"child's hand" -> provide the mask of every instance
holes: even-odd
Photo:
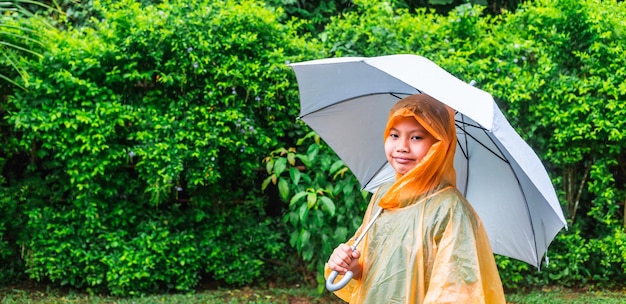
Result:
[[[360,278],[361,272],[361,267],[359,263],[360,251],[351,249],[353,248],[345,244],[341,244],[334,250],[329,259],[328,264],[329,268],[336,271],[340,274],[344,274],[348,271],[353,271],[353,278],[357,279]]]

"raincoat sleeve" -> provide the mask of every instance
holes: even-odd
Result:
[[[425,294],[424,303],[505,303],[503,291],[500,279],[486,232],[481,221],[466,201],[453,205],[446,216],[427,233],[433,241],[430,251],[433,270]]]

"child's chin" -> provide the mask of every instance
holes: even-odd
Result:
[[[413,169],[415,167],[399,166],[394,167],[394,168],[397,174],[403,175],[407,173]]]

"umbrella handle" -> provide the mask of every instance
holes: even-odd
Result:
[[[338,272],[334,270],[333,270],[329,276],[326,281],[326,289],[332,292],[342,289],[352,278],[353,274],[351,271],[347,271],[339,282],[335,283],[334,282],[338,274]]]
[[[353,276],[353,272],[349,271],[346,272],[343,277],[339,282],[335,283],[334,282],[338,274],[334,269],[329,276],[326,281],[326,289],[332,292],[342,289],[351,280]],[[383,208],[379,208],[375,214],[367,225],[364,230],[361,234],[355,241],[353,245],[351,246],[352,250],[356,250],[356,247],[365,236],[376,220],[380,215],[383,211]]]

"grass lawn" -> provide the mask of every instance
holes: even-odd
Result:
[[[149,304],[153,303],[190,304],[201,303],[205,304],[218,303],[252,303],[265,304],[276,303],[301,304],[344,303],[326,291],[323,295],[318,295],[315,288],[311,287],[293,286],[288,288],[250,288],[205,290],[190,294],[159,295],[131,298],[121,298],[101,296],[91,296],[87,294],[73,291],[52,290],[43,288],[6,287],[0,288],[0,303],[49,304],[55,303],[94,304]],[[507,293],[507,303],[543,303],[547,304],[570,303],[590,304],[597,303],[605,304],[626,303],[626,289],[621,291],[578,291],[560,288],[548,288],[529,292]]]

